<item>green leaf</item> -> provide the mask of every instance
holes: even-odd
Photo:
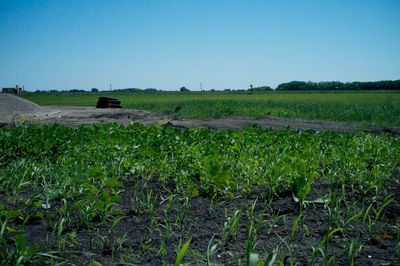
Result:
[[[90,261],[90,266],[104,266],[102,264],[93,259]]]
[[[8,232],[13,233],[17,232],[17,229],[10,227],[7,226],[6,228]]]
[[[36,246],[30,246],[32,247],[28,247],[26,250],[26,252],[28,256],[32,256],[36,254],[39,250],[40,249]]]
[[[338,232],[343,232],[343,228],[337,228],[333,230],[327,235],[328,240],[329,239],[332,237],[332,236]]]
[[[264,265],[271,266],[273,266],[274,262],[275,262],[278,251],[278,248],[275,248],[274,250],[269,253],[265,261]]]
[[[119,217],[117,218],[113,221],[111,226],[109,230],[111,233],[115,228],[119,223],[120,223],[123,218],[124,217]]]
[[[25,247],[26,243],[26,239],[24,235],[22,234],[18,235],[14,238],[15,243],[17,250],[21,251],[25,251],[26,245]]]
[[[302,216],[302,214],[300,214],[296,219],[294,222],[290,235],[290,239],[292,240],[298,227],[298,225]]]
[[[259,260],[259,255],[256,253],[250,253],[249,258],[249,260],[248,265],[251,266],[258,266],[260,259]]]
[[[100,166],[96,166],[88,168],[88,173],[90,176],[99,177],[103,175],[104,171]]]
[[[110,178],[106,180],[104,184],[105,186],[112,187],[118,187],[124,185],[116,179],[114,178]]]
[[[72,205],[73,208],[78,209],[82,209],[83,208],[83,204],[81,200],[77,201]]]
[[[9,219],[14,219],[20,216],[21,212],[18,210],[8,210],[10,211],[6,211],[5,214],[6,218]]]
[[[174,266],[179,266],[186,253],[190,243],[192,239],[193,238],[189,238],[185,243],[181,249],[179,251],[177,257],[175,261]]]

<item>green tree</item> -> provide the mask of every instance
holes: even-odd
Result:
[[[180,88],[180,92],[190,92],[190,90],[184,86]]]

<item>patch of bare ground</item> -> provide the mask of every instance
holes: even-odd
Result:
[[[373,227],[369,228],[368,223],[361,222],[364,217],[350,218],[375,202],[374,195],[365,195],[362,190],[354,187],[339,187],[318,182],[313,185],[309,198],[310,202],[303,208],[296,202],[290,191],[285,191],[271,198],[267,197],[265,192],[261,190],[257,192],[228,199],[224,198],[213,198],[201,194],[186,201],[178,196],[171,198],[170,188],[167,183],[162,185],[154,179],[148,181],[145,185],[139,180],[125,182],[120,204],[115,207],[122,213],[120,223],[111,230],[111,222],[106,225],[93,222],[91,228],[75,227],[71,222],[64,232],[64,236],[74,232],[76,239],[57,255],[77,265],[89,264],[92,259],[105,265],[128,263],[138,265],[160,265],[166,262],[173,264],[180,241],[185,241],[191,237],[190,248],[185,260],[192,265],[205,265],[207,249],[215,245],[216,249],[210,258],[211,262],[221,265],[235,265],[240,260],[246,263],[247,245],[251,239],[255,252],[263,256],[277,248],[278,252],[277,258],[287,264],[304,265],[324,265],[324,258],[318,248],[324,249],[326,258],[334,257],[335,265],[348,265],[350,256],[356,265],[396,265],[399,261],[397,246],[396,220],[400,215],[399,210],[395,208],[385,212],[384,220],[374,221]],[[56,239],[55,228],[46,227],[45,222],[35,220],[25,224],[28,245],[37,245],[49,250],[59,250]],[[157,199],[147,208],[140,208],[135,203],[137,195],[147,195],[151,193]],[[238,225],[235,231],[226,232],[227,215],[232,218],[234,211],[239,211]],[[337,196],[330,206],[311,200],[329,196]],[[324,239],[335,227],[343,229],[330,237],[328,243],[324,245]],[[388,209],[399,204],[396,196]],[[254,234],[249,235],[249,225],[253,225]],[[300,215],[299,223],[294,232],[294,223]],[[349,245],[354,246],[351,255]],[[56,205],[61,203],[51,202]]]
[[[274,130],[289,128],[303,130],[347,132],[353,133],[360,131],[375,133],[379,133],[383,132],[398,135],[400,134],[400,128],[392,128],[382,127],[375,125],[366,125],[362,123],[354,122],[345,122],[318,120],[310,120],[295,118],[269,117],[256,118],[244,117],[227,117],[215,119],[181,119],[177,120],[165,115],[142,110],[126,109],[97,109],[93,107],[79,107],[53,106],[51,107],[42,108],[42,112],[30,113],[20,113],[14,116],[10,115],[8,120],[1,120],[0,124],[4,126],[26,122],[41,124],[58,123],[67,126],[75,126],[99,123],[120,123],[124,124],[137,123],[142,123],[148,125],[152,125],[157,124],[162,125],[167,123],[174,126],[186,128],[193,127],[206,127],[217,130],[222,129],[226,129],[241,130],[252,125],[257,125],[263,128],[268,128]]]
[[[7,94],[0,94],[0,127],[26,122],[42,124],[59,123],[68,126],[75,126],[98,123],[118,123],[127,124],[136,122],[149,125],[158,124],[171,124],[178,127],[206,127],[214,129],[229,129],[240,130],[255,124],[263,128],[269,128],[275,130],[289,128],[303,130],[350,132],[364,131],[374,133],[386,132],[396,135],[400,135],[400,128],[387,128],[374,125],[366,125],[362,123],[354,122],[345,122],[318,120],[310,120],[295,118],[269,117],[256,118],[244,117],[227,117],[216,119],[200,119],[194,120],[186,119],[174,120],[170,114],[159,114],[143,110],[125,109],[98,109],[94,107],[60,106],[50,106],[42,107],[25,99]]]

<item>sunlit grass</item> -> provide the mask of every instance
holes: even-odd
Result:
[[[235,116],[244,116],[255,117],[272,116],[296,118],[318,119],[355,122],[374,123],[384,126],[400,126],[400,92],[390,92],[364,91],[362,92],[259,92],[252,94],[244,92],[196,92],[188,93],[170,92],[148,93],[114,93],[110,92],[92,93],[32,93],[24,94],[23,97],[42,105],[95,106],[99,96],[104,95],[120,99],[124,108],[140,109],[169,114],[176,119],[189,118],[193,119],[204,118],[215,118]]]

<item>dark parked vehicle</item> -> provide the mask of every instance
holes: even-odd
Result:
[[[121,103],[122,102],[115,98],[105,97],[99,97],[98,102],[97,100],[96,108],[122,108]]]

